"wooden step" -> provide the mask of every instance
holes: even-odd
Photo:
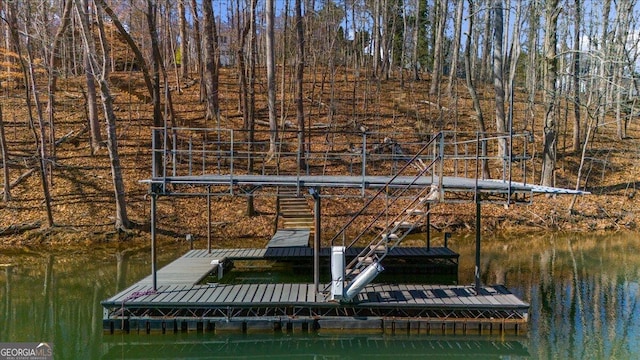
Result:
[[[291,212],[281,212],[280,215],[284,218],[309,218],[313,219],[313,215],[309,213]]]
[[[282,209],[288,209],[303,210],[310,211],[310,209],[308,205],[304,204],[299,204],[294,205],[288,204],[281,204],[280,207]]]
[[[302,210],[311,211],[310,207],[306,204],[280,204],[280,209],[295,209]]]
[[[406,214],[411,215],[425,215],[426,213],[427,212],[421,209],[413,208],[415,209],[410,209],[406,210]]]
[[[358,262],[363,264],[367,264],[368,265],[373,263],[374,261],[373,257],[368,256],[366,257],[358,257]]]
[[[385,241],[395,241],[399,239],[398,235],[394,233],[390,234],[386,234],[382,235],[382,239]]]
[[[417,224],[406,221],[397,221],[399,222],[394,222],[394,227],[398,228],[399,229],[404,229],[402,230],[410,229],[416,226],[417,226]]]
[[[286,220],[282,222],[282,226],[287,227],[304,227],[313,228],[314,226],[313,221],[306,221],[296,220],[288,221]]]
[[[377,253],[383,253],[387,251],[387,247],[384,245],[372,245],[371,244],[370,249]]]

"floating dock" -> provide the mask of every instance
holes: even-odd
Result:
[[[582,191],[532,185],[529,180],[532,157],[528,155],[529,134],[469,134],[440,132],[425,139],[409,134],[347,133],[342,129],[332,134],[324,130],[307,136],[317,140],[304,151],[279,151],[276,162],[266,143],[243,142],[244,132],[230,129],[155,128],[152,139],[152,175],[147,181],[150,197],[151,275],[103,302],[104,311],[103,328],[105,332],[218,332],[229,331],[322,332],[335,330],[443,334],[519,333],[527,329],[529,305],[501,285],[488,286],[481,283],[481,208],[483,204],[515,205],[532,203],[535,194],[559,194],[582,195]],[[226,196],[275,196],[276,202],[275,235],[265,249],[233,249],[215,250],[211,248],[212,220],[211,197]],[[431,247],[431,212],[438,204],[476,204],[476,237],[474,285],[428,285],[404,275],[413,271],[420,277],[437,267],[452,270],[457,277],[458,254],[445,247]],[[160,270],[156,268],[156,210],[158,198],[164,196],[190,196],[207,198],[207,250],[190,251]],[[291,262],[295,273],[313,266],[313,283],[281,283],[223,284],[220,280],[232,261],[259,260]],[[322,248],[322,200],[334,198],[362,198],[360,210],[346,217],[344,226],[330,238],[331,248]],[[402,240],[415,230],[426,232],[425,248],[401,247]],[[282,132],[278,149],[299,149],[299,132]],[[488,150],[516,144],[522,155],[488,154]],[[485,179],[488,163],[502,164],[501,179]],[[406,271],[384,282],[376,277],[386,266],[390,275],[394,266]],[[331,287],[320,277],[320,266],[331,262]],[[368,225],[355,221],[359,216],[368,216]]]
[[[292,249],[282,248],[263,249],[239,249],[191,250],[157,272],[157,289],[152,287],[152,276],[148,276],[125,290],[102,302],[104,309],[103,329],[107,333],[125,332],[146,333],[156,332],[169,333],[186,331],[219,332],[229,331],[244,332],[261,331],[294,332],[329,331],[347,330],[352,331],[451,334],[519,333],[526,330],[529,305],[501,286],[483,286],[478,294],[473,286],[404,284],[370,284],[349,304],[330,302],[310,283],[226,284],[203,281],[216,274],[220,265],[227,261],[264,259],[267,252],[276,249],[285,253]],[[441,248],[433,248],[438,252],[443,252]]]

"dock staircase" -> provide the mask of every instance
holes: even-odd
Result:
[[[400,169],[396,175],[367,202],[359,212],[352,217],[334,237],[331,241],[332,247],[332,275],[331,290],[329,294],[331,301],[349,302],[384,269],[381,264],[391,250],[400,245],[407,235],[422,226],[427,225],[426,216],[431,210],[431,204],[436,203],[442,199],[443,193],[441,176],[433,176],[434,169],[438,174],[442,174],[442,150],[438,151],[431,155],[432,161],[428,163],[422,160],[424,153],[435,145],[441,144],[442,137],[438,135],[433,138],[426,144]],[[366,212],[370,212],[376,199],[380,200],[383,196],[387,196],[387,202],[382,210],[347,244],[346,237],[347,231],[358,217]],[[361,241],[376,228],[382,228],[368,243],[358,255],[345,264],[344,252]],[[413,181],[401,188],[389,189],[396,177],[413,175]],[[415,185],[417,180],[424,176],[432,176],[433,180],[431,186],[419,187]],[[336,244],[342,237],[342,247]]]
[[[276,228],[289,230],[300,229],[309,230],[312,237],[315,231],[314,217],[306,198],[297,192],[295,188],[290,188],[284,187],[278,189],[277,205],[276,206],[277,218],[281,218],[281,224],[276,223]]]

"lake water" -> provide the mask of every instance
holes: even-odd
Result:
[[[529,331],[524,336],[449,336],[315,333],[302,335],[274,334],[189,334],[141,335],[133,334],[105,335],[102,331],[102,309],[99,302],[147,275],[150,271],[149,252],[143,249],[118,257],[113,245],[85,250],[0,252],[0,264],[12,263],[12,267],[0,266],[0,342],[47,342],[53,345],[55,359],[220,358],[326,359],[393,358],[463,358],[468,357],[492,359],[548,358],[567,359],[640,359],[640,286],[640,247],[638,234],[618,234],[596,235],[588,234],[519,236],[511,239],[493,239],[485,233],[482,250],[482,271],[484,284],[502,283],[531,305]],[[459,283],[473,283],[474,237],[462,238],[454,236],[449,245],[461,254]],[[159,250],[160,265],[164,265],[188,250],[185,244],[163,244]]]

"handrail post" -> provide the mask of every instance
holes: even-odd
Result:
[[[193,151],[193,136],[191,133],[189,137],[189,141],[188,146],[189,146],[188,155],[188,175],[190,176],[192,175],[192,171]]]
[[[202,166],[201,173],[203,176],[206,172],[206,142],[207,144],[206,135],[206,130],[205,132],[205,136],[203,137],[202,146]],[[218,173],[221,173],[220,167],[218,165]]]
[[[474,197],[474,201],[478,202],[478,183],[479,179],[480,161],[480,146],[481,148],[480,141],[480,133],[476,131],[476,153],[475,157],[476,167],[475,176]],[[483,163],[484,165],[484,159],[483,161],[482,159]]]
[[[234,164],[234,143],[235,145],[234,136],[234,130],[232,129],[228,131],[230,131],[230,185],[230,194],[233,195],[233,184]]]
[[[211,254],[211,241],[212,223],[212,219],[211,198],[211,185],[207,186],[207,220],[208,218],[207,225],[207,249],[209,254]]]
[[[177,159],[177,135],[175,130],[173,130],[172,133],[173,144],[172,145],[172,176],[176,177],[177,173],[177,165],[176,167]]]
[[[157,129],[152,129],[152,177],[156,177],[157,175],[156,161],[157,155],[156,153],[157,151],[156,137]]]
[[[444,173],[443,175],[444,151],[445,142],[444,139],[444,135],[445,133],[441,131],[439,134],[440,138],[440,143],[439,141],[440,146],[439,153],[439,170],[438,168],[439,173],[438,188],[440,192],[439,196],[441,200],[444,197],[443,180]]]
[[[151,243],[151,263],[152,287],[154,291],[157,290],[157,264],[156,241],[156,205],[157,195],[154,191],[152,185],[151,202],[151,217],[150,221]]]
[[[167,161],[168,143],[167,126],[165,121],[164,129],[162,130],[164,131],[163,138],[164,143],[163,144],[163,156],[162,160],[163,182],[162,189],[164,193],[166,190],[167,165]]]
[[[366,132],[363,132],[362,135],[362,180],[361,194],[364,198],[365,192],[365,185],[366,167],[366,163],[367,159],[366,152],[367,141]]]

